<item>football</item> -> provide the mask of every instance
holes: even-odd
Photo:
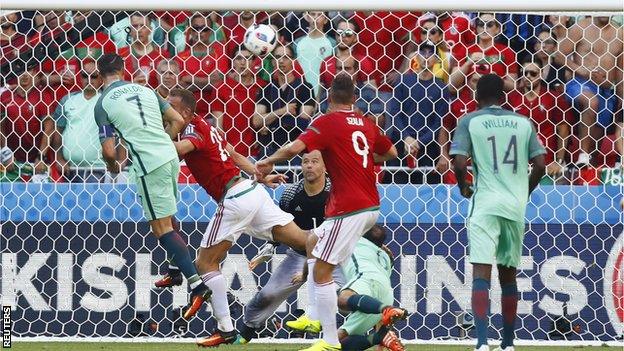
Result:
[[[263,24],[254,24],[247,29],[244,39],[244,46],[256,56],[263,56],[271,52],[275,48],[277,40],[277,34],[271,26]]]

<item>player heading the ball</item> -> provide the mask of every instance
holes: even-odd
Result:
[[[192,290],[190,303],[183,317],[190,319],[210,296],[211,292],[198,275],[186,245],[179,233],[174,230],[172,216],[177,212],[177,179],[180,168],[177,152],[172,140],[182,130],[184,123],[182,116],[176,111],[154,91],[146,87],[122,80],[124,69],[124,60],[118,54],[105,54],[97,61],[98,69],[104,81],[104,89],[95,107],[95,118],[100,130],[103,157],[110,173],[118,173],[120,169],[116,159],[114,132],[125,141],[133,160],[133,173],[145,215],[149,222],[152,232],[166,251],[168,260],[176,264],[187,279]]]

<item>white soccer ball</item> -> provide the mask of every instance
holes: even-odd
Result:
[[[271,52],[275,48],[277,41],[277,34],[271,26],[263,24],[254,24],[247,29],[244,39],[244,46],[256,56],[263,56]]]

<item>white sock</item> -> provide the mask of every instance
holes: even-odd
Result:
[[[316,284],[315,288],[316,292],[317,310],[318,316],[320,320],[323,332],[323,340],[332,345],[337,345],[339,342],[337,331],[336,315],[338,311],[336,288],[335,283],[332,281],[324,284]]]
[[[318,320],[318,316],[316,300],[315,283],[313,278],[313,274],[314,266],[316,259],[312,258],[307,260],[308,271],[307,280],[307,288],[309,303],[307,310],[307,314],[310,319],[314,320]]]
[[[202,279],[207,286],[211,289],[212,293],[210,302],[212,306],[213,314],[218,323],[218,329],[224,332],[229,332],[234,330],[232,320],[230,314],[227,296],[227,288],[225,279],[220,271],[214,271],[202,275]]]

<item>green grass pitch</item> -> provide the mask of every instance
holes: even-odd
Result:
[[[197,345],[186,343],[125,343],[121,342],[117,343],[81,343],[49,342],[14,342],[10,350],[15,351],[124,351],[175,351],[198,350]],[[299,350],[305,347],[305,345],[286,344],[252,344],[237,346],[222,346],[216,349],[218,351],[286,351]],[[543,350],[556,351],[622,351],[616,347],[540,347],[518,346],[515,350],[522,351],[539,351]],[[424,345],[423,345],[408,345],[407,350],[412,351],[470,351],[474,348],[468,346]]]

